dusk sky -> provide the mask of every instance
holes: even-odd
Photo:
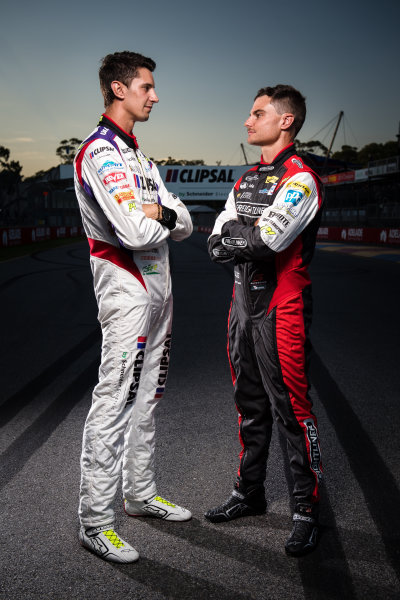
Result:
[[[387,0],[378,3],[297,1],[222,2],[206,0],[199,2],[168,1],[140,2],[121,0],[117,3],[69,0],[65,2],[39,1],[35,3],[8,2],[2,7],[0,144],[12,150],[10,159],[22,162],[24,177],[60,163],[55,151],[61,139],[75,137],[82,139],[93,130],[103,109],[98,80],[99,61],[105,54],[121,50],[137,51],[153,58],[158,63],[154,75],[160,102],[154,107],[149,122],[135,125],[134,131],[144,152],[157,160],[169,156],[188,159],[201,158],[208,164],[239,164],[242,160],[239,144],[246,141],[244,123],[259,87],[281,83],[293,84],[306,96],[308,112],[306,122],[298,137],[303,142],[316,138],[329,146],[334,124],[315,135],[343,110],[346,117],[337,137],[334,150],[346,143],[360,148],[367,143],[395,140],[400,120],[400,79],[398,75],[398,32],[400,13],[399,3]],[[259,150],[250,149],[252,159],[258,159]]]

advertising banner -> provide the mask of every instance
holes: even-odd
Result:
[[[209,200],[225,202],[231,190],[235,183],[250,167],[245,165],[239,166],[203,166],[205,165],[193,166],[188,165],[182,166],[167,165],[158,167],[161,176],[168,190],[181,198],[183,202],[191,200],[196,201],[205,200]]]
[[[320,227],[318,231],[317,240],[322,241],[357,242],[384,245],[400,245],[400,229],[388,228],[375,228],[353,227]]]

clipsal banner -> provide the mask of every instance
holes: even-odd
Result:
[[[241,166],[192,166],[188,165],[182,166],[165,165],[158,167],[161,176],[169,192],[173,193],[180,197],[183,201],[188,200],[219,200],[223,203],[227,198],[229,193],[236,182],[250,167],[245,165]]]

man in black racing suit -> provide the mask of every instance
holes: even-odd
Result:
[[[319,483],[322,472],[317,422],[312,410],[307,372],[310,351],[309,332],[311,321],[311,282],[307,269],[314,251],[322,201],[322,188],[317,176],[297,155],[292,141],[304,122],[306,110],[304,97],[290,85],[262,88],[258,93],[249,117],[245,124],[248,131],[248,142],[262,147],[262,162],[247,171],[234,186],[209,238],[209,250],[212,260],[219,262],[234,261],[235,281],[228,328],[228,355],[231,368],[235,401],[239,416],[239,436],[242,447],[238,474],[232,495],[224,504],[208,511],[205,515],[211,522],[220,522],[243,516],[264,513],[266,508],[264,484],[273,419],[277,421],[279,430],[286,439],[289,462],[294,485],[293,493],[296,505],[293,517],[294,527],[284,549],[291,555],[301,555],[315,548],[317,541]]]

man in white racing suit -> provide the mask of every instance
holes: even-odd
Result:
[[[137,560],[139,553],[115,533],[113,507],[122,468],[122,486],[125,512],[130,516],[151,516],[174,521],[184,521],[191,518],[191,513],[158,495],[154,475],[154,439],[155,433],[154,410],[165,389],[171,344],[172,300],[167,238],[180,242],[192,233],[192,223],[188,211],[179,198],[167,191],[154,164],[139,150],[136,138],[131,134],[134,123],[147,120],[154,103],[158,102],[153,79],[154,61],[137,53],[121,52],[105,56],[99,74],[106,109],[97,127],[82,144],[75,158],[75,188],[90,249],[90,259],[103,339],[99,380],[93,392],[92,405],[85,424],[81,462],[81,483],[79,512],[81,544],[106,560],[125,563]]]

